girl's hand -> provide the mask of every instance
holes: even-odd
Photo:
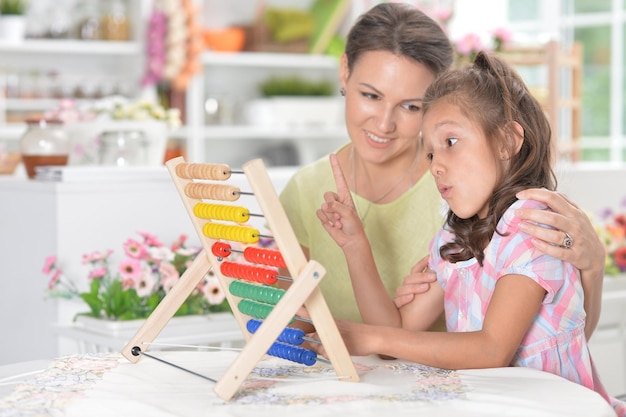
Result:
[[[519,224],[521,230],[534,236],[533,244],[540,250],[545,253],[571,263],[582,272],[589,271],[596,273],[604,270],[605,256],[605,249],[587,215],[576,205],[561,193],[542,189],[527,189],[517,194],[517,198],[538,200],[548,205],[552,211],[532,209],[518,209],[516,215],[524,221]],[[566,232],[573,240],[573,245],[569,248],[562,247]],[[550,229],[533,224],[528,221],[549,225],[555,229]]]
[[[404,278],[403,283],[396,290],[394,300],[395,305],[398,309],[411,302],[414,298],[416,294],[424,293],[430,289],[430,284],[436,281],[436,272],[427,269],[428,265],[428,255],[419,261],[411,270],[410,274]]]
[[[376,353],[374,345],[376,334],[374,326],[336,319],[336,323],[345,345],[348,351],[351,356],[367,356]],[[328,357],[323,345],[320,343],[311,343],[309,347],[318,354],[327,358]],[[320,340],[317,333],[306,335],[312,339]]]
[[[343,247],[355,238],[364,236],[364,232],[362,224],[357,212],[348,186],[337,158],[334,153],[329,156],[334,177],[337,187],[337,193],[327,191],[324,195],[324,202],[321,207],[316,213],[324,228],[340,247]]]

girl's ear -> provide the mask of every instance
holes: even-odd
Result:
[[[524,128],[517,122],[513,121],[508,123],[507,127],[505,129],[505,140],[500,148],[500,156],[501,160],[508,160],[514,155],[518,153],[523,143],[524,139]]]
[[[340,60],[339,75],[340,87],[345,89],[349,76],[349,71],[347,55],[345,53],[341,56]]]

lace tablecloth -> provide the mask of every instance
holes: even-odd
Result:
[[[349,415],[380,416],[383,412],[394,416],[524,416],[602,417],[614,416],[612,409],[596,393],[556,376],[531,369],[519,368],[455,371],[443,370],[401,361],[385,361],[375,357],[353,358],[361,379],[358,383],[340,381],[330,366],[320,363],[310,367],[272,358],[260,362],[232,400],[227,402],[215,396],[211,382],[149,358],[143,358],[136,364],[132,364],[118,354],[83,354],[56,359],[40,372],[0,379],[0,384],[11,384],[14,388],[0,400],[0,416],[137,417],[173,417],[220,416],[287,417],[287,413],[300,417]],[[214,379],[219,379],[234,359],[236,352],[162,351],[153,355]]]

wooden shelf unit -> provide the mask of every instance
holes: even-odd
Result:
[[[570,48],[566,49],[557,41],[551,41],[539,46],[509,46],[498,54],[515,67],[544,67],[547,73],[544,85],[539,86],[528,83],[531,89],[541,87],[545,88],[545,97],[535,96],[543,105],[552,129],[556,158],[577,162],[580,158],[581,116],[582,76],[583,67],[582,44],[574,43]]]

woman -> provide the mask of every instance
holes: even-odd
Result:
[[[336,189],[329,161],[326,157],[300,169],[283,190],[280,199],[306,255],[326,266],[327,275],[320,285],[333,315],[338,318],[374,324],[392,324],[398,308],[412,300],[412,294],[425,291],[434,279],[431,273],[425,273],[428,244],[443,223],[441,199],[432,177],[427,174],[427,161],[418,145],[422,119],[421,110],[423,94],[437,76],[453,63],[453,51],[449,41],[438,24],[411,5],[400,3],[381,3],[362,15],[349,32],[345,51],[340,63],[341,91],[345,98],[345,120],[350,142],[339,149],[336,153],[369,241],[380,280],[359,280],[359,276],[351,276],[342,251],[323,228],[315,213],[324,200],[323,192]],[[537,249],[572,263],[582,271],[589,335],[594,328],[599,315],[604,261],[604,249],[586,215],[563,196],[546,190],[526,190],[523,197],[544,201],[555,213],[526,209],[517,213],[522,219],[552,226],[556,230],[548,230],[525,223],[527,232],[535,236]],[[565,236],[572,237],[574,244],[569,248],[560,247]],[[444,329],[441,320],[434,328]]]

